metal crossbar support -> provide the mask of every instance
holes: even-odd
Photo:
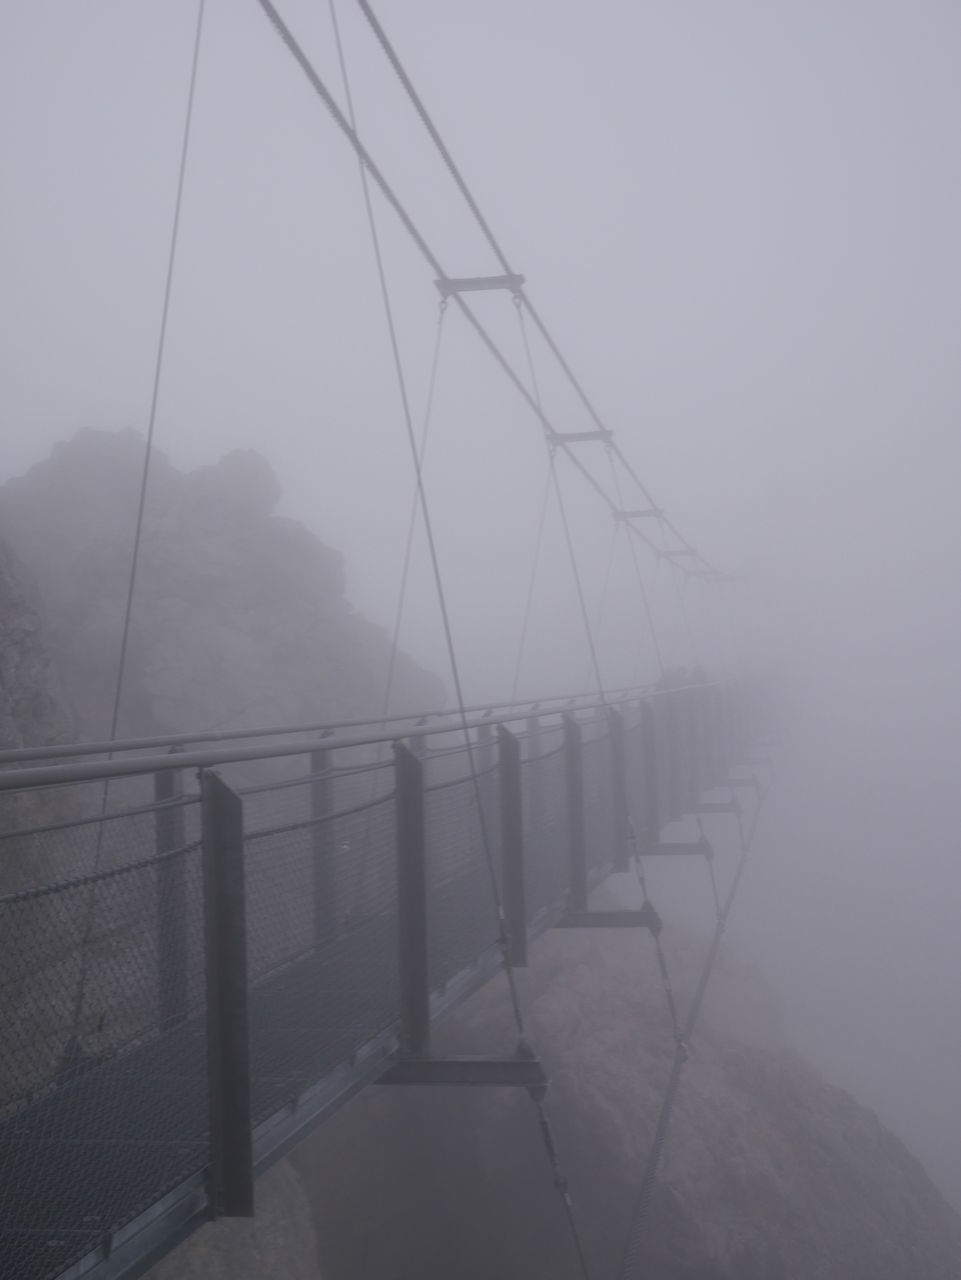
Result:
[[[498,275],[460,278],[442,277],[435,280],[435,284],[442,297],[447,298],[454,294],[470,292],[505,290],[516,294],[521,290],[525,282],[525,277],[519,274],[509,273]]]
[[[563,432],[552,431],[548,433],[548,440],[551,445],[562,446],[574,443],[601,441],[607,443],[612,439],[612,432],[608,430],[585,430],[587,431]]]
[[[661,519],[664,515],[663,509],[653,508],[644,509],[620,510],[614,512],[614,518],[620,521],[624,521],[641,518],[656,518]]]
[[[659,933],[662,927],[661,919],[651,903],[646,900],[639,910],[592,910],[584,912],[570,912],[559,920],[556,927],[571,929],[598,928],[602,929],[641,928],[648,928],[655,934]]]
[[[687,785],[684,806],[686,812],[695,806],[701,790],[701,766],[699,720],[699,697],[696,688],[684,692],[682,699],[682,710],[685,723],[685,739],[687,763],[686,778]]]
[[[325,748],[310,752],[309,767],[312,780],[310,786],[312,873],[314,913],[314,940],[317,947],[329,944],[336,932],[337,922],[336,879],[333,861],[332,834],[325,820],[333,811],[333,778],[330,771],[331,755]]]
[[[254,1207],[247,992],[246,927],[242,809],[240,798],[215,773],[208,770],[201,773],[203,872],[206,969],[207,1055],[210,1137],[210,1202],[214,1216],[253,1217]]]
[[[161,859],[157,864],[158,1002],[161,1027],[168,1029],[185,1018],[187,1010],[187,947],[186,924],[187,909],[184,855],[175,855]],[[184,847],[184,809],[178,802],[183,793],[181,772],[165,771],[154,774],[154,798],[158,808],[155,815],[155,846],[158,855],[170,854]],[[180,753],[180,747],[172,747],[171,754]]]
[[[426,1057],[430,1050],[430,1022],[423,773],[421,762],[413,752],[401,743],[395,743],[396,837],[401,1044],[404,1054]]]
[[[641,724],[641,740],[643,783],[643,829],[641,835],[641,852],[646,853],[658,840],[660,827],[657,767],[657,739],[654,707],[649,699],[644,699],[640,706]]]
[[[657,842],[646,850],[648,856],[703,856],[709,858],[713,856],[713,848],[707,840],[700,840],[692,842],[680,841]]]
[[[628,842],[628,811],[625,754],[625,733],[623,717],[615,708],[607,708],[609,727],[610,749],[612,775],[613,819],[613,866],[615,871],[626,871],[629,867]]]
[[[503,904],[511,961],[514,966],[527,966],[527,919],[525,893],[521,767],[519,740],[503,725],[498,728],[498,755],[501,827]]]
[[[588,886],[585,841],[585,821],[581,742],[582,738],[580,726],[572,715],[564,715],[563,720],[565,776],[567,798],[568,844],[570,867],[569,907],[571,911],[586,911],[588,903]]]
[[[467,1057],[405,1057],[393,1064],[378,1080],[378,1084],[545,1088],[549,1083],[540,1061],[535,1057],[516,1056],[505,1058]]]
[[[728,814],[739,815],[742,811],[742,807],[736,797],[732,796],[729,800],[721,801],[700,801],[694,810],[698,814]]]
[[[666,797],[668,810],[667,817],[672,820],[679,820],[683,814],[683,787],[680,727],[678,723],[678,710],[675,697],[668,697],[663,700],[663,714],[665,733],[664,747],[659,758],[664,761],[667,772],[667,782]]]

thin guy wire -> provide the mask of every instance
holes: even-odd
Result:
[[[650,599],[644,582],[634,540],[630,535],[632,530],[629,526],[628,541],[636,579],[656,658],[660,675],[664,674],[664,664]],[[608,449],[612,480],[619,508],[623,509],[623,500],[621,488],[614,463],[612,451]]]
[[[548,467],[540,509],[533,557],[512,684],[511,699],[515,697],[520,675],[526,643],[544,529],[547,507],[551,486],[550,468]],[[538,406],[542,408],[542,400],[532,352],[518,302],[516,293],[513,300],[517,311],[520,332],[526,359],[533,396]]]
[[[531,572],[529,578],[521,631],[515,663],[510,696],[512,702],[516,697],[527,639],[537,573],[540,557],[548,503],[551,491],[551,474],[548,466],[540,507]]]
[[[680,1032],[678,1015],[674,993],[660,939],[660,929],[651,931],[654,939],[657,960],[672,1023],[672,1030],[675,1041],[679,1038]],[[641,890],[644,903],[650,903],[642,857],[639,850],[633,822],[629,815],[628,820],[629,834],[633,849],[633,863],[636,876]]]
[[[491,849],[491,844],[471,738],[453,634],[416,438],[394,316],[376,224],[371,222],[371,237],[404,421],[404,427],[416,480],[416,488],[423,519],[449,663],[465,745],[488,876],[499,926],[499,938],[514,1016],[519,1036],[524,1037],[524,1021],[506,933],[506,922]],[[299,61],[306,58],[277,14],[274,24]],[[268,0],[259,0],[263,8],[276,14]],[[351,136],[356,137],[356,130],[348,124]]]
[[[550,475],[561,516],[563,529],[589,650],[591,663],[601,701],[605,700],[604,683],[601,675],[595,642],[576,558],[568,519],[556,471],[554,449],[549,439],[545,441],[549,457]],[[538,407],[542,404],[531,348],[522,310],[518,305],[517,314],[524,348],[532,382],[533,391]]]
[[[128,648],[146,500],[156,421],[156,415],[163,365],[185,177],[193,112],[205,6],[205,0],[199,0],[172,225],[156,358],[155,363],[136,522],[127,590],[119,659],[113,701],[109,741],[116,739]],[[78,1051],[78,1030],[87,984],[89,944],[93,926],[93,903],[88,901],[84,931],[80,945],[80,972],[73,1006],[70,1035],[64,1051],[64,1059],[75,1057]],[[93,865],[93,875],[99,871],[103,847],[102,826],[99,830]],[[105,778],[101,798],[101,817],[106,813],[110,780]],[[110,751],[108,761],[114,757]]]

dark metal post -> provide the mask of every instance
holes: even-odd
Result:
[[[565,780],[567,795],[568,841],[571,877],[569,900],[569,909],[574,912],[586,912],[588,903],[588,889],[585,844],[585,829],[584,796],[580,726],[572,715],[563,715],[564,734]]]
[[[479,780],[479,789],[484,809],[484,817],[488,827],[492,827],[497,818],[494,812],[494,797],[495,785],[493,771],[497,762],[494,728],[491,724],[481,724],[477,730],[476,769],[481,776]]]
[[[609,708],[608,712],[612,777],[613,817],[613,862],[615,871],[626,871],[629,867],[628,844],[628,813],[625,750],[625,733],[623,717],[615,708]]]
[[[498,726],[498,755],[502,848],[502,877],[505,921],[510,947],[510,955],[513,965],[523,966],[527,965],[527,942],[523,834],[520,745],[517,738],[503,725]]]
[[[430,1027],[423,772],[420,760],[409,748],[400,743],[395,743],[396,832],[401,1039],[403,1053],[410,1055],[428,1055],[430,1048]]]
[[[645,853],[658,842],[660,833],[657,763],[657,737],[654,707],[649,700],[644,700],[641,705],[641,750],[642,754],[644,821],[641,836],[640,852]]]
[[[678,721],[677,691],[671,691],[664,695],[664,707],[663,711],[665,727],[661,756],[667,772],[667,817],[673,820],[680,819],[683,813],[683,782],[680,727]]]
[[[701,789],[701,771],[700,744],[701,738],[699,722],[700,702],[700,689],[692,688],[685,691],[683,699],[687,764],[686,778],[687,790],[685,810],[693,810],[697,803]]]
[[[207,1055],[210,1132],[210,1197],[214,1216],[253,1216],[253,1176],[247,1000],[246,926],[242,806],[240,798],[211,770],[201,773],[207,1013]]]
[[[309,765],[311,778],[310,791],[314,918],[314,943],[317,947],[330,943],[336,934],[337,922],[336,879],[333,861],[333,840],[329,824],[324,821],[333,811],[333,780],[330,770],[330,754],[325,748],[310,752]]]
[[[158,1006],[161,1026],[166,1029],[184,1020],[187,1009],[187,950],[185,858],[183,854],[163,858],[157,865]],[[155,814],[155,846],[157,855],[170,854],[184,846],[184,810],[178,802],[183,794],[180,770],[161,770],[154,775],[154,798],[158,808]],[[182,748],[172,747],[171,754],[180,752]]]

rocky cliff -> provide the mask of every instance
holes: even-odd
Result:
[[[773,1001],[757,976],[726,960],[716,972],[700,1033],[683,1078],[645,1238],[644,1274],[654,1280],[961,1280],[961,1222],[902,1144],[849,1095],[825,1082],[782,1042]],[[280,1204],[272,1186],[265,1189],[259,1230],[276,1248],[249,1254],[246,1225],[207,1227],[158,1273],[158,1280],[191,1280],[195,1274],[229,1274],[243,1280],[313,1274],[332,1280],[440,1280],[543,1280],[579,1280],[578,1270],[528,1098],[517,1091],[372,1088],[365,1091],[291,1154],[276,1176],[287,1192]],[[650,939],[645,936],[576,936],[564,931],[540,940],[523,983],[531,1033],[552,1079],[549,1102],[594,1276],[610,1278],[616,1269],[670,1065],[671,1031]],[[501,979],[490,984],[437,1032],[436,1051],[510,1052],[514,1037]],[[667,953],[681,1001],[689,999],[702,956],[698,945],[672,947]],[[315,1272],[303,1271],[311,1246],[305,1227],[316,1233]],[[212,1249],[222,1270],[195,1270]],[[297,1204],[298,1231],[277,1230]]]
[[[389,656],[387,635],[351,608],[347,599],[341,558],[300,524],[275,513],[281,489],[267,461],[251,451],[231,453],[215,465],[183,473],[157,452],[151,466],[120,723],[121,735],[364,716],[379,712]],[[37,585],[46,612],[50,652],[81,738],[104,738],[108,733],[136,519],[144,443],[137,433],[85,430],[56,448],[48,459],[0,487],[0,534],[17,553]],[[441,705],[445,694],[439,682],[401,654],[395,672],[395,707]]]

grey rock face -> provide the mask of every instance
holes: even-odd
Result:
[[[65,741],[70,736],[71,724],[64,710],[58,679],[46,648],[39,603],[35,592],[29,587],[24,566],[18,562],[9,546],[0,542],[0,747],[6,749]]]
[[[156,452],[151,466],[119,729],[121,735],[363,716],[379,711],[389,656],[388,637],[348,605],[341,559],[300,524],[273,513],[281,490],[267,462],[254,452],[232,452],[215,465],[184,474]],[[82,738],[102,738],[108,734],[136,520],[144,442],[137,433],[86,430],[55,449],[50,458],[0,488],[0,536],[6,537],[35,577],[48,618],[50,647]],[[439,705],[445,696],[439,682],[399,654],[395,705]]]
[[[715,976],[703,1025],[684,1073],[644,1238],[643,1274],[659,1280],[961,1280],[961,1222],[904,1146],[847,1094],[829,1085],[782,1044],[764,987],[728,963]],[[519,1091],[433,1090],[369,1089],[291,1155],[310,1197],[327,1280],[357,1280],[367,1275],[573,1280],[580,1276],[529,1099]],[[531,969],[524,975],[530,1032],[552,1079],[548,1102],[594,1275],[614,1276],[670,1067],[671,1029],[649,938],[635,936],[577,937],[564,931],[537,943]],[[510,1052],[515,1040],[501,982],[492,983],[441,1030],[435,1049],[458,1052]],[[691,996],[700,958],[696,947],[675,947],[668,956],[682,1005]]]

